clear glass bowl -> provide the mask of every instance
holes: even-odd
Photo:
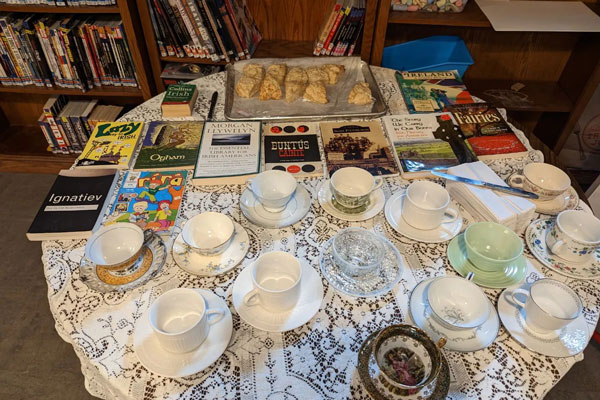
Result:
[[[377,271],[381,264],[385,255],[385,247],[378,235],[372,232],[362,228],[348,228],[339,232],[333,239],[333,255],[334,261],[343,273],[351,277],[360,277],[368,274]]]

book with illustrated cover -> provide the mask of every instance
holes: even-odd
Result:
[[[143,140],[142,145],[134,165],[134,170],[160,170],[194,168],[196,159],[198,146],[202,135],[203,122],[176,122],[154,121],[149,123],[147,131]]]
[[[436,140],[416,142],[395,145],[395,149],[400,163],[402,177],[406,179],[420,178],[430,176],[430,171],[435,168],[446,169],[461,164],[449,143],[442,140],[436,139]]]
[[[474,102],[456,69],[451,71],[427,72],[396,72],[396,77],[408,110],[410,114],[421,113],[440,112],[445,110],[448,106],[459,104],[469,104]]]
[[[197,185],[228,184],[242,184],[247,180],[260,172],[261,154],[261,123],[256,121],[212,121],[204,123],[203,133],[198,150],[197,158],[193,176],[193,183]]]
[[[299,123],[278,123],[265,125],[264,130],[264,165],[262,170],[277,170],[286,171],[298,177],[315,176],[323,176],[324,168],[319,146],[318,133],[318,128],[316,123],[301,122]]]
[[[61,170],[26,234],[27,238],[32,241],[45,240],[81,239],[91,237],[92,232],[99,227],[104,210],[109,204],[108,200],[112,194],[117,181],[116,169],[104,169],[86,170]]]
[[[472,104],[460,104],[449,107],[455,120],[458,124],[463,134],[477,156],[483,159],[489,158],[508,157],[518,156],[527,151],[527,149],[510,127],[496,108],[487,103],[476,103]]]
[[[96,168],[101,167],[108,168],[125,169],[129,168],[132,155],[140,138],[143,126],[143,122],[103,122],[96,124],[93,132],[84,149],[79,157],[75,162],[75,167],[86,168]]]
[[[378,120],[370,121],[340,122],[320,122],[320,128],[329,177],[338,169],[346,167],[357,167],[365,169],[375,176],[395,176],[400,173],[387,138]]]
[[[186,182],[187,170],[158,172],[150,171],[128,171],[123,180],[110,214],[104,225],[122,222],[134,223],[143,229],[150,229],[159,234],[171,234],[179,211]]]

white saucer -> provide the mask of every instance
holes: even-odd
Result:
[[[418,229],[408,224],[402,216],[402,212],[405,195],[405,190],[401,190],[387,200],[385,206],[385,215],[386,219],[393,229],[399,233],[411,239],[422,242],[429,243],[440,243],[450,240],[460,233],[463,223],[462,216],[451,222],[441,224],[437,229],[427,230]],[[453,203],[458,211],[458,205]]]
[[[223,253],[213,256],[203,256],[188,250],[181,233],[177,237],[173,242],[172,253],[174,259],[178,266],[187,272],[191,274],[202,276],[214,276],[222,274],[232,269],[242,261],[246,254],[249,248],[249,237],[245,229],[239,223],[234,222],[235,229],[234,238],[228,247]]]
[[[225,312],[223,318],[210,327],[208,336],[200,346],[191,352],[180,354],[171,353],[163,349],[153,331],[150,324],[147,311],[141,316],[135,328],[133,348],[143,366],[152,372],[162,376],[176,378],[192,375],[203,370],[211,365],[223,354],[229,343],[232,334],[233,326],[231,313],[225,301],[210,291],[202,289],[194,289],[204,296],[208,308],[222,308]]]
[[[266,228],[281,228],[289,226],[301,220],[306,215],[310,208],[311,202],[311,198],[309,193],[303,185],[299,184],[298,185],[295,193],[287,204],[283,211],[275,213],[267,211],[249,189],[245,189],[240,198],[240,207],[245,217],[253,223]]]
[[[550,215],[555,215],[559,214],[562,210],[572,209],[576,208],[579,202],[579,197],[575,189],[571,186],[566,192],[552,200],[547,201],[537,200],[531,200],[536,206],[536,210],[538,213]]]
[[[427,296],[427,290],[430,283],[436,278],[431,278],[420,283],[414,288],[410,296],[409,305],[409,313],[411,318],[416,325],[424,330],[435,342],[444,336],[447,340],[444,349],[452,350],[462,352],[471,352],[486,348],[495,340],[498,334],[500,323],[495,309],[489,300],[487,300],[490,310],[490,314],[487,320],[477,328],[461,330],[453,330],[443,327],[432,315],[432,311],[428,303]]]
[[[498,312],[504,326],[514,339],[528,349],[546,356],[557,357],[567,357],[575,355],[583,351],[587,345],[589,339],[588,326],[583,314],[575,320],[560,330],[554,331],[547,333],[538,333],[527,326],[525,320],[525,310],[510,303],[506,296],[510,290],[506,290],[502,292],[498,301]]]
[[[233,286],[232,293],[232,302],[241,319],[250,325],[258,329],[271,332],[285,332],[296,328],[308,322],[319,310],[323,299],[324,293],[321,277],[316,270],[309,265],[306,261],[301,261],[302,266],[301,291],[300,296],[296,305],[293,309],[280,313],[274,313],[267,311],[259,305],[250,307],[246,306],[243,302],[244,296],[253,289],[252,281],[250,276],[251,264],[245,267],[239,274]]]
[[[370,196],[370,202],[366,208],[356,213],[344,212],[333,203],[333,197],[328,180],[321,181],[317,187],[318,199],[319,203],[324,210],[329,214],[341,220],[357,222],[355,221],[363,221],[371,218],[378,214],[384,207],[385,203],[385,196],[383,191],[381,188],[374,191]]]
[[[596,279],[600,278],[600,249],[597,250],[590,260],[582,263],[571,262],[563,259],[551,253],[546,244],[546,235],[552,229],[555,219],[551,218],[539,219],[532,222],[528,227],[525,234],[525,238],[528,246],[533,255],[544,265],[552,270],[569,277],[583,280]]]

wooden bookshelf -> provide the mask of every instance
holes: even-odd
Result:
[[[0,93],[21,93],[51,95],[58,95],[63,94],[71,96],[105,97],[128,97],[141,101],[144,97],[140,88],[128,87],[110,86],[96,87],[90,90],[84,91],[72,88],[64,88],[56,86],[51,88],[32,85],[28,85],[26,86],[0,86]]]
[[[390,11],[388,22],[390,24],[423,25],[457,26],[468,27],[491,27],[491,24],[474,0],[469,0],[462,13],[444,13],[422,12],[412,12]]]
[[[50,13],[55,14],[59,13],[70,14],[119,14],[120,10],[118,5],[106,6],[85,6],[63,7],[45,5],[33,4],[29,5],[25,4],[0,4],[0,12],[36,13]]]

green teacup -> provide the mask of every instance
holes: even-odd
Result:
[[[517,234],[507,227],[497,223],[489,222],[480,222],[469,225],[465,231],[464,236],[467,257],[475,266],[484,271],[494,272],[503,270],[509,265],[514,262],[522,255],[524,247],[522,239]]]

